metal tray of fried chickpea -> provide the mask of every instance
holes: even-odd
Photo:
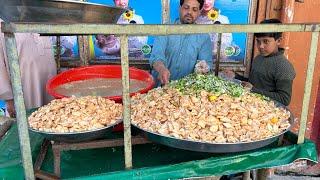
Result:
[[[33,129],[29,127],[29,130],[33,132],[41,135],[45,138],[52,141],[65,142],[70,142],[68,143],[76,142],[80,142],[93,140],[105,137],[112,132],[113,127],[121,123],[122,121],[122,119],[117,121],[114,124],[101,128],[93,130],[80,132],[59,133],[51,132],[46,132]]]
[[[35,111],[28,117],[29,127],[30,131],[37,133],[50,140],[65,142],[75,142],[86,141],[101,138],[111,132],[113,127],[114,126],[122,122],[122,105],[108,99],[102,97],[92,96],[85,96],[83,97],[74,97],[58,99],[53,100],[48,104],[39,108],[39,109]]]
[[[290,130],[294,122],[294,117],[287,107],[279,103],[275,102],[276,106],[284,108],[290,112],[290,119],[289,117],[290,126],[286,130],[281,132],[281,133],[274,136],[257,141],[246,142],[230,143],[210,143],[183,139],[179,139],[174,137],[148,131],[137,126],[133,124],[131,125],[136,128],[148,139],[153,142],[165,145],[171,147],[187,150],[200,152],[221,153],[230,153],[246,151],[252,150],[264,147],[276,141],[281,136],[285,133]]]

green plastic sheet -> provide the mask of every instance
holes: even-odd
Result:
[[[239,153],[227,154],[216,154],[187,151],[156,144],[146,144],[133,146],[133,170],[124,170],[124,156],[123,147],[105,148],[74,151],[66,151],[62,153],[61,162],[61,173],[62,178],[82,179],[162,179],[176,179],[188,177],[201,177],[242,172],[247,170],[274,167],[288,164],[298,159],[307,159],[314,162],[317,162],[317,154],[315,144],[307,139],[306,142],[299,145],[295,144],[278,147],[275,143],[267,147],[252,151]],[[0,179],[24,179],[19,146],[17,127],[14,125],[0,142]],[[34,163],[43,139],[40,135],[30,132],[32,153]],[[53,173],[53,158],[51,149],[49,149],[45,160],[41,169]],[[291,133],[286,133],[284,138],[293,143],[297,141],[297,136]],[[118,137],[122,134],[115,134],[114,137]]]

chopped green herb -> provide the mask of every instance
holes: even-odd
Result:
[[[178,89],[181,93],[186,94],[190,94],[190,95],[194,94],[199,95],[202,90],[204,90],[211,93],[216,95],[227,94],[234,97],[238,97],[242,95],[244,92],[244,88],[240,85],[236,83],[229,81],[227,81],[221,78],[216,76],[213,74],[204,75],[200,74],[195,74],[195,73],[187,76],[179,80],[173,81],[169,83],[169,86],[173,88]]]

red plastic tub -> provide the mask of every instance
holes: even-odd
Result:
[[[49,80],[46,86],[47,92],[54,97],[58,99],[66,96],[59,94],[55,92],[55,88],[63,84],[70,83],[70,82],[95,78],[122,78],[121,69],[121,65],[95,65],[93,66],[89,66],[71,69],[62,73],[61,73]],[[138,93],[145,93],[149,91],[149,90],[153,88],[155,83],[151,74],[146,71],[131,67],[129,69],[129,75],[130,79],[134,79],[143,81],[147,82],[147,87],[136,92],[130,93],[130,97]],[[111,96],[109,97],[105,97],[118,103],[122,103],[122,96]],[[123,131],[123,125],[122,123],[114,127],[113,131]]]
[[[59,98],[68,97],[63,95],[56,92],[55,88],[61,85],[75,81],[90,79],[97,78],[122,78],[121,69],[121,65],[92,65],[94,66],[89,66],[71,69],[59,74],[48,81],[46,88],[48,93],[59,100]],[[152,89],[154,85],[154,81],[152,75],[146,71],[142,70],[132,67],[130,67],[129,70],[130,79],[134,79],[143,81],[147,82],[147,87],[136,92],[130,93],[130,97],[138,93],[145,93]],[[122,103],[122,96],[108,96],[110,97],[105,97],[118,103]]]

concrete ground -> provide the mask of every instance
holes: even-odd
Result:
[[[289,175],[306,176],[311,176],[320,177],[320,163],[316,164],[311,162],[307,162],[306,160],[299,160],[301,161],[297,161],[289,165],[275,168],[275,174],[280,175]]]
[[[316,177],[304,176],[296,176],[284,175],[286,176],[278,175],[274,175],[270,177],[270,180],[320,180],[320,177]]]
[[[320,166],[319,162],[318,164],[308,162],[305,160],[300,160],[289,165],[275,168],[275,174],[271,176],[270,175],[270,180],[317,180],[315,179],[320,180]]]

